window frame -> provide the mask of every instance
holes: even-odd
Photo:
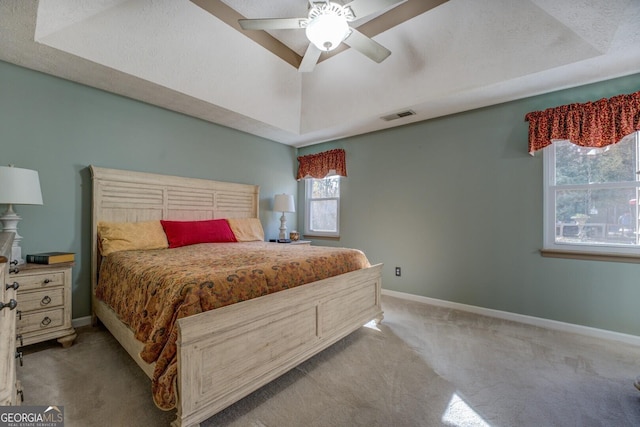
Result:
[[[325,237],[331,237],[335,238],[340,237],[340,205],[342,181],[341,176],[337,175],[331,175],[324,178],[316,179],[318,178],[305,178],[305,204],[304,227],[304,236]],[[312,230],[310,227],[311,223],[311,203],[315,201],[327,201],[329,200],[336,200],[336,231],[332,232]],[[312,192],[313,182],[316,180],[332,179],[337,177],[338,181],[338,197],[332,197],[312,198]]]
[[[586,254],[640,257],[640,240],[634,245],[630,245],[610,243],[591,243],[577,244],[556,242],[556,208],[555,191],[559,189],[570,190],[574,189],[578,190],[588,188],[593,190],[604,189],[636,187],[636,193],[640,193],[640,175],[636,175],[636,181],[562,185],[555,185],[556,172],[555,167],[555,143],[543,148],[543,247],[543,251],[549,251],[582,253]],[[636,170],[640,173],[640,131],[625,138],[632,138],[635,145],[636,155]]]

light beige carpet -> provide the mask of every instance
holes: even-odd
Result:
[[[640,372],[640,347],[533,327],[384,296],[385,319],[378,329],[362,328],[325,351],[203,423],[203,426],[307,427],[342,426],[537,426],[640,426],[640,394],[632,384]],[[54,342],[25,348],[24,367],[18,369],[25,391],[25,404],[65,405],[66,427],[113,426],[164,426],[174,419],[174,412],[161,412],[152,404],[149,380],[103,328],[81,328],[76,344],[64,350]]]

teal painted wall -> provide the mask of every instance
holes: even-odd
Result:
[[[276,237],[279,214],[270,210],[273,193],[297,191],[300,208],[303,195],[302,184],[295,184],[296,156],[338,147],[347,149],[349,178],[343,182],[341,239],[316,241],[323,244],[358,247],[365,250],[372,262],[385,262],[383,285],[387,289],[633,334],[640,335],[640,324],[637,320],[637,304],[640,299],[640,265],[543,258],[537,253],[542,244],[542,158],[527,155],[527,125],[524,113],[572,102],[581,102],[640,90],[640,75],[539,96],[397,128],[296,150],[284,145],[26,69],[0,62],[0,163],[39,170],[45,205],[15,207],[22,216],[23,253],[57,250],[77,252],[78,260],[73,279],[74,318],[90,314],[90,180],[87,165],[259,184],[261,188],[260,215],[268,237]],[[288,227],[302,229],[301,213],[289,217]],[[392,274],[394,265],[404,268],[400,279]]]
[[[88,165],[191,177],[256,184],[261,186],[260,215],[267,237],[277,238],[280,213],[271,212],[272,195],[283,192],[294,193],[297,187],[295,179],[296,150],[291,147],[64,80],[5,63],[0,61],[0,165],[12,164],[39,172],[44,202],[44,206],[15,206],[16,211],[23,217],[18,229],[23,238],[23,254],[46,251],[71,251],[76,253],[76,266],[73,277],[73,318],[90,315],[90,259],[91,183]],[[296,217],[289,217],[288,226],[295,229]]]
[[[638,306],[640,302],[640,264],[542,258],[539,253],[543,237],[542,154],[530,157],[527,152],[528,123],[523,120],[527,112],[575,102],[583,102],[640,90],[640,74],[628,77],[525,99],[347,139],[299,149],[301,155],[342,147],[347,151],[348,178],[343,181],[341,208],[341,239],[316,241],[325,244],[363,248],[372,263],[384,262],[383,287],[391,290],[632,334],[639,335]],[[402,277],[395,277],[394,266],[402,266]],[[300,183],[297,197],[303,201],[303,187]],[[298,219],[301,229],[303,216],[299,214]]]

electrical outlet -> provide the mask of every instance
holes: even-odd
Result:
[[[400,275],[401,277],[401,267],[395,267],[395,275],[399,277]]]

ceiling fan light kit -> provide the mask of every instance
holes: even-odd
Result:
[[[323,51],[330,51],[338,47],[350,33],[348,22],[354,19],[353,13],[348,7],[344,7],[332,2],[327,3],[315,3],[309,13],[309,19],[306,24],[306,35],[310,42],[314,44],[317,48]]]

